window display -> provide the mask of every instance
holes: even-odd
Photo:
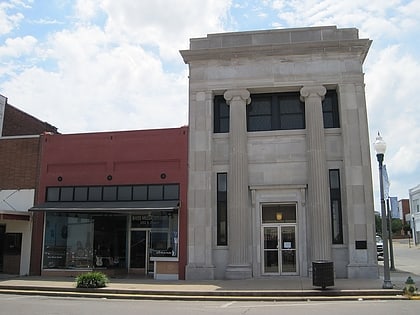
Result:
[[[44,254],[43,267],[51,269],[80,268],[88,268],[92,267],[93,253],[93,221],[88,215],[78,214],[64,214],[48,213],[46,219],[45,231]]]

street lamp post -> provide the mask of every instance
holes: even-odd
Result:
[[[388,246],[387,217],[385,207],[384,193],[383,182],[383,166],[384,154],[386,150],[386,144],[378,132],[378,135],[374,144],[374,147],[379,165],[379,179],[380,187],[381,209],[381,214],[382,232],[383,242],[384,280],[382,288],[385,289],[392,289],[393,285],[390,279],[389,259]]]

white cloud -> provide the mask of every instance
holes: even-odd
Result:
[[[139,46],[109,42],[106,34],[96,27],[81,27],[74,31],[65,31],[55,34],[48,49],[49,58],[56,61],[58,67],[56,72],[48,72],[40,68],[30,67],[2,86],[10,96],[9,101],[16,104],[27,104],[23,109],[29,112],[36,112],[38,116],[56,125],[62,131],[69,132],[93,130],[137,129],[180,126],[186,123],[187,99],[186,87],[187,74],[177,75],[164,73],[159,59],[148,53]]]
[[[100,0],[92,0],[88,1],[84,0],[77,0],[75,4],[75,14],[77,18],[83,21],[91,19],[95,17],[100,9]]]
[[[410,33],[418,33],[414,28],[419,26],[420,14],[420,6],[418,0],[407,1],[397,0],[384,1],[382,0],[358,0],[346,1],[326,0],[322,1],[316,0],[300,0],[286,1],[274,0],[271,7],[278,12],[279,21],[276,23],[296,27],[301,27],[325,25],[336,25],[339,27],[359,27],[360,33],[362,37],[369,37],[377,39],[385,37],[391,37],[398,38],[401,34]]]
[[[384,139],[387,143],[386,162],[392,183],[391,194],[396,195],[400,198],[407,197],[409,188],[418,184],[420,171],[420,151],[416,145],[420,136],[420,118],[419,105],[415,96],[420,89],[420,82],[417,77],[420,72],[420,63],[417,58],[402,51],[401,45],[394,45],[374,54],[370,58],[371,62],[366,71],[366,91],[370,128],[373,142],[377,131],[380,131]]]
[[[76,3],[74,9],[77,15],[72,20],[74,24],[59,32],[49,34],[45,42],[33,43],[35,61],[13,69],[15,75],[1,84],[2,94],[7,95],[11,103],[57,126],[61,132],[69,132],[176,127],[187,124],[188,94],[187,86],[188,76],[185,66],[179,53],[180,49],[187,48],[191,37],[204,36],[212,32],[223,31],[223,23],[231,1],[219,0],[196,1],[192,0],[176,1],[135,1],[83,0]],[[106,26],[95,25],[95,20],[99,15]],[[176,72],[171,73],[170,67],[176,67]],[[9,51],[7,45],[0,49]],[[44,61],[49,65],[48,70],[45,66]],[[15,47],[19,43],[15,38]],[[172,63],[164,62],[171,59]]]
[[[187,48],[191,37],[204,36],[208,33],[223,31],[223,22],[226,17],[231,1],[221,0],[210,0],[202,1],[188,0],[168,1],[164,0],[146,1],[137,1],[125,0],[117,1],[104,0],[101,5],[108,17],[107,24],[107,33],[112,34],[116,37],[124,38],[129,41],[135,41],[138,43],[158,47],[159,53],[164,59],[174,60],[179,60],[179,50]]]
[[[4,46],[0,46],[0,58],[13,57],[18,57],[22,55],[27,55],[33,51],[37,43],[37,39],[31,36],[24,36],[26,37],[10,38],[6,39]]]
[[[24,17],[24,15],[20,13],[11,13],[12,9],[16,6],[13,3],[13,1],[9,2],[5,1],[7,2],[4,2],[0,3],[0,35],[8,34],[11,31],[21,22]]]

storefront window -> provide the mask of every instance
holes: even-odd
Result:
[[[173,211],[139,211],[134,215],[110,213],[66,213],[46,212],[43,260],[43,269],[99,269],[103,268],[124,269],[128,267],[128,259],[131,250],[131,268],[136,268],[139,258],[144,266],[149,257],[178,257],[179,246],[178,241],[178,211]],[[137,257],[138,249],[134,250],[133,244],[137,246],[133,234],[142,236],[138,240],[143,243],[141,258]],[[131,234],[129,232],[127,223],[128,216],[131,221]],[[127,235],[131,235],[131,243],[126,243],[130,241]]]
[[[47,213],[46,220],[45,233],[44,254],[43,267],[49,269],[82,268],[88,268],[92,267],[93,255],[93,220],[88,215],[78,214],[65,214]]]
[[[105,215],[66,213],[47,213],[46,219],[44,252],[43,269],[54,269],[99,268],[125,268],[126,264],[126,237],[127,215]]]
[[[151,232],[150,253],[151,257],[178,257],[178,213],[162,211],[160,212],[152,214],[151,227]]]

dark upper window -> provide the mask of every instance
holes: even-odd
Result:
[[[248,107],[247,118],[247,130],[252,131],[289,130],[296,129],[305,129],[305,116],[304,103],[300,101],[300,95],[298,91],[294,93],[257,94],[251,95],[251,102]]]
[[[132,190],[133,190],[132,186],[119,186],[118,188],[118,192],[117,199],[123,201],[128,201],[132,200]]]
[[[85,201],[130,201],[175,200],[179,200],[179,184],[166,184],[162,185],[135,185],[113,186],[77,186],[55,187],[47,187],[46,197],[46,201],[50,202]]]
[[[326,94],[323,103],[322,102],[323,116],[324,128],[339,128],[340,126],[339,118],[338,105],[337,94],[335,90],[329,90]]]
[[[88,197],[88,187],[75,187],[74,190],[74,201],[86,201]],[[48,189],[50,189],[49,187]]]
[[[106,201],[116,201],[117,199],[117,186],[104,186],[103,189],[103,200]]]
[[[214,102],[214,132],[217,133],[224,133],[229,132],[229,109],[228,105],[227,105],[223,95],[220,95],[215,97]]]
[[[305,110],[304,103],[300,101],[300,92],[290,92],[288,93],[255,94],[251,95],[251,102],[247,108],[247,131],[253,131],[285,130],[300,129],[305,129]],[[326,93],[322,106],[323,109],[324,128],[340,128],[339,119],[337,95],[336,90],[331,90]],[[217,95],[214,100],[214,133],[224,133],[229,132],[229,106],[227,105],[223,95]]]

